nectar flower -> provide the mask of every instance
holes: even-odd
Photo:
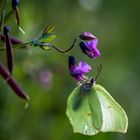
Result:
[[[76,60],[74,56],[69,56],[69,70],[71,75],[78,81],[84,80],[84,74],[88,73],[91,69],[91,68],[86,62],[80,61],[79,64],[76,64]]]
[[[96,58],[100,56],[101,55],[99,50],[97,48],[98,43],[98,39],[97,38],[91,41],[86,42],[82,41],[79,43],[79,45],[81,49],[83,52],[84,53],[90,57],[91,58]]]
[[[90,41],[97,38],[89,32],[84,32],[79,35],[80,39],[87,41]]]

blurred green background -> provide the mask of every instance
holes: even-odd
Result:
[[[93,68],[93,70],[89,75],[91,76],[96,74],[96,68],[99,64],[103,64],[103,70],[97,82],[105,87],[110,93],[124,109],[128,115],[129,123],[128,131],[126,134],[114,133],[100,133],[95,136],[89,137],[73,133],[72,128],[66,115],[65,114],[67,99],[72,90],[76,87],[76,81],[69,75],[66,56],[52,49],[51,51],[44,51],[39,48],[31,48],[22,50],[14,49],[15,61],[15,65],[14,76],[30,97],[29,105],[27,109],[24,109],[25,103],[22,99],[18,98],[2,79],[0,77],[0,140],[86,140],[139,140],[140,136],[140,126],[139,122],[140,116],[139,106],[140,94],[140,63],[140,49],[138,41],[140,36],[139,28],[140,22],[139,14],[140,12],[140,0],[116,0],[60,0],[32,0],[28,1],[20,0],[20,6],[19,6],[23,28],[27,34],[24,35],[18,30],[14,18],[11,24],[11,35],[12,35],[26,42],[38,37],[46,25],[51,24],[56,25],[55,32],[57,36],[54,42],[55,45],[61,48],[68,48],[71,44],[77,35],[84,31],[89,31],[99,38],[99,48],[101,51],[101,57],[95,60],[89,58],[83,54],[77,45],[70,54],[75,55],[79,61],[84,60],[90,64]],[[5,60],[5,52],[0,52],[0,61],[6,65]],[[11,8],[11,1],[9,1],[7,11]]]

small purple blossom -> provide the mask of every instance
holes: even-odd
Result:
[[[101,55],[99,50],[97,48],[98,43],[98,39],[96,38],[91,41],[86,42],[82,41],[79,43],[79,45],[81,49],[83,52],[84,53],[90,57],[91,58],[96,58],[100,56]]]
[[[84,32],[79,35],[80,39],[88,41],[90,41],[96,38],[96,37],[89,32]]]
[[[79,64],[76,64],[76,60],[74,56],[69,56],[69,66],[70,74],[78,81],[84,80],[84,74],[88,73],[91,69],[91,68],[86,62],[80,61]]]

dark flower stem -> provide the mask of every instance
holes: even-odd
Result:
[[[64,53],[69,52],[72,48],[73,50],[73,46],[74,48],[76,41],[79,39],[77,38],[76,37],[73,43],[70,47],[71,48],[69,48],[65,50],[55,47],[57,46],[52,45],[51,47],[52,47],[56,50],[62,53]]]
[[[22,98],[26,100],[29,100],[29,98],[26,94],[17,83],[16,81],[10,74],[2,64],[0,62],[0,74],[3,78],[8,84],[17,95]]]

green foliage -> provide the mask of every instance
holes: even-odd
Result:
[[[14,17],[14,10],[10,10],[5,16],[4,21],[4,25],[10,24],[11,20],[12,21]]]
[[[42,43],[51,43],[54,39],[54,38],[57,36],[52,33],[46,33],[48,34],[44,34],[37,40],[40,41]]]
[[[66,113],[73,127],[73,131],[79,133],[81,133],[85,135],[94,135],[98,133],[99,132],[120,132],[124,133],[127,131],[128,121],[126,114],[119,104],[115,101],[107,91],[101,86],[96,84],[90,90],[85,92],[85,93],[81,90],[82,86],[75,88],[70,95],[68,99],[67,105],[67,109]]]
[[[55,26],[49,25],[45,28],[45,29],[42,34],[42,36],[37,39],[32,41],[30,45],[35,46],[35,47],[38,46],[43,49],[45,50],[49,50],[52,45],[53,44],[49,44],[55,39],[56,35],[53,33],[51,32],[54,30]]]

